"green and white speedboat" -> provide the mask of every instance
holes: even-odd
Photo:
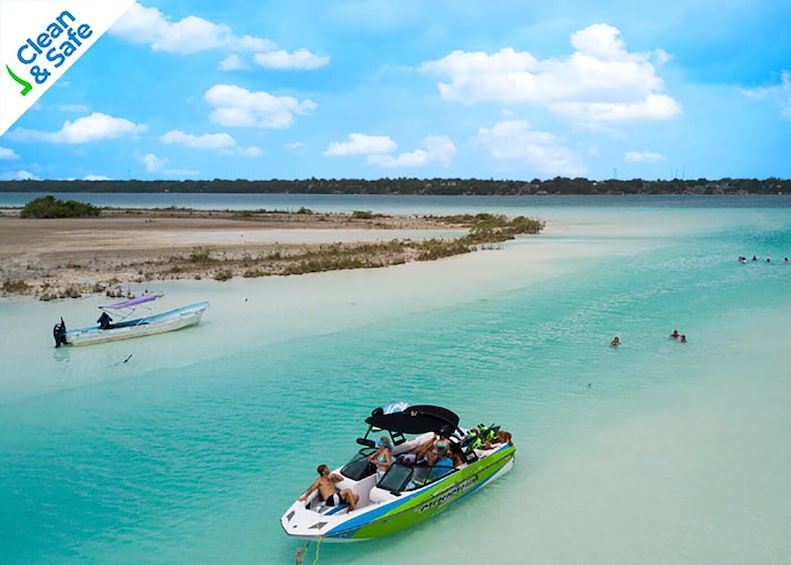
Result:
[[[327,541],[357,541],[382,537],[402,530],[433,516],[509,471],[513,465],[515,452],[510,433],[500,431],[498,427],[481,425],[470,430],[459,427],[459,417],[450,410],[438,406],[424,405],[409,406],[401,403],[375,409],[365,421],[369,426],[365,436],[357,439],[357,443],[363,446],[347,464],[334,470],[343,480],[336,483],[338,489],[350,489],[359,496],[356,510],[350,511],[348,505],[326,506],[315,489],[306,500],[296,500],[281,517],[281,525],[287,534],[294,537]],[[435,438],[446,438],[456,455],[453,468],[430,467],[427,463],[404,464],[398,461],[400,456]],[[392,447],[392,466],[377,483],[375,464],[369,462],[369,455],[375,451],[374,438],[389,434]]]

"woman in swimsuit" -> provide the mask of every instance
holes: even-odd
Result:
[[[392,463],[391,448],[389,440],[385,435],[377,442],[377,451],[373,452],[369,457],[369,460],[376,465],[377,471],[376,469],[377,482],[381,480],[384,475],[390,467]]]

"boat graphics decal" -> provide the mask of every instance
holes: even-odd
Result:
[[[438,505],[442,505],[454,498],[474,485],[479,479],[477,473],[475,475],[455,484],[448,489],[439,493],[431,500],[418,508],[418,512],[423,512],[428,509]]]

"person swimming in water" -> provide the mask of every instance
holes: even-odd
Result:
[[[611,346],[616,347],[620,345],[621,344],[620,340],[618,336],[615,336],[611,342]]]
[[[670,335],[671,338],[678,338],[680,335],[678,331],[679,330],[674,329],[672,333]]]

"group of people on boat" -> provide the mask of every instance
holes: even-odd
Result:
[[[439,434],[434,434],[434,436],[408,452],[399,455],[398,459],[399,463],[410,466],[419,465],[423,465],[434,468],[444,474],[462,463],[451,449],[452,443],[449,438],[444,437]]]
[[[438,479],[463,464],[464,458],[458,443],[440,433],[434,433],[433,436],[409,451],[399,454],[397,458],[393,458],[390,440],[387,436],[382,436],[375,444],[376,449],[368,457],[368,461],[375,466],[377,483],[381,480],[394,463],[410,466],[422,466],[428,468],[434,480]],[[336,483],[344,480],[343,476],[331,472],[327,465],[323,464],[316,467],[319,476],[307,490],[299,497],[299,501],[306,501],[314,490],[318,490],[320,498],[326,506],[332,507],[348,503],[350,511],[356,509],[360,497],[350,488],[339,489]],[[492,443],[498,440],[496,436],[498,427],[486,428],[482,423],[479,429],[471,429],[466,438],[474,448],[490,448]]]
[[[405,465],[425,465],[431,469],[435,479],[446,474],[456,467],[456,463],[450,453],[450,441],[436,433],[433,437],[409,452],[399,455],[398,462]],[[331,473],[328,465],[322,464],[316,468],[319,476],[305,492],[299,497],[299,501],[306,501],[314,490],[318,490],[320,499],[328,507],[334,507],[343,504],[348,504],[350,512],[355,510],[359,501],[359,495],[349,488],[339,489],[336,483],[343,481],[344,477],[335,473]],[[382,479],[394,462],[389,439],[384,435],[376,442],[376,450],[368,456],[368,460],[375,465],[377,484]]]
[[[452,441],[440,434],[435,433],[432,437],[411,450],[398,455],[397,462],[403,465],[413,466],[419,465],[431,468],[435,477],[442,476],[463,462],[459,454],[457,459],[451,449]],[[391,451],[392,449],[388,438],[384,435],[376,443],[377,450],[368,456],[368,460],[376,466],[377,483],[382,479],[394,462]]]

